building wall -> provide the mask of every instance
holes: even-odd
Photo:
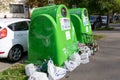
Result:
[[[26,0],[0,0],[0,18],[4,18],[5,14],[7,17],[16,17],[27,18],[28,16],[28,10],[27,9],[23,9],[25,10],[24,13],[11,13],[10,10],[10,4],[20,4],[24,5],[25,8],[25,6]]]

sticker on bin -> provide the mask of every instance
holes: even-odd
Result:
[[[88,25],[88,18],[87,17],[83,19],[84,23],[84,26]]]
[[[86,28],[86,32],[89,32],[88,27],[87,25]]]
[[[66,40],[67,40],[71,39],[70,32],[71,31],[67,31],[65,32],[66,36]]]
[[[60,18],[60,22],[62,31],[71,29],[70,26],[70,19],[68,18]]]

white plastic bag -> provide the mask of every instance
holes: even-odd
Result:
[[[57,80],[63,78],[66,74],[67,70],[60,67],[55,67],[56,71],[55,69],[55,76]]]
[[[70,61],[65,61],[65,68],[69,71],[73,71],[78,65],[76,62],[69,60]]]
[[[55,69],[54,71],[55,67],[52,60],[49,60],[48,63],[48,76],[49,80],[56,80],[55,75]]]
[[[36,69],[38,69],[33,65],[35,64],[29,64],[25,66],[25,72],[27,76],[31,76],[35,71],[36,73]]]
[[[63,78],[66,74],[66,69],[65,69],[58,67],[57,67],[54,65],[52,60],[49,60],[48,63],[48,74],[49,80],[57,80]]]
[[[81,63],[85,64],[89,62],[89,57],[88,53],[83,53],[79,56],[81,56]]]
[[[84,45],[80,47],[79,46],[79,50],[82,54],[85,50],[84,47]]]
[[[72,55],[71,56],[69,60],[72,61],[76,62],[77,66],[79,66],[81,62],[81,58],[79,54],[77,52]]]
[[[88,46],[84,46],[84,53],[88,53],[88,56],[91,56],[91,51],[89,47]]]
[[[46,73],[40,72],[34,72],[29,78],[28,80],[49,80]]]
[[[84,53],[88,53],[89,56],[91,56],[91,51],[89,47],[84,45],[80,47],[79,50],[81,53],[81,54]]]
[[[81,61],[81,58],[79,54],[78,53],[74,53],[73,56],[72,54],[68,61],[65,61],[65,68],[69,71],[73,71],[76,67],[80,65]]]

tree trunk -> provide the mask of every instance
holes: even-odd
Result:
[[[107,14],[107,21],[106,28],[110,27],[109,26],[109,11]]]

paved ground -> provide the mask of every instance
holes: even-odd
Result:
[[[99,40],[98,43],[100,47],[100,51],[94,56],[91,56],[90,59],[90,63],[86,64],[82,64],[72,72],[71,72],[65,76],[66,77],[60,80],[120,80],[120,32],[119,27],[117,30],[113,31],[95,31],[94,34],[101,34],[106,35],[106,38]]]
[[[8,68],[14,64],[16,63],[11,63],[6,59],[0,59],[0,72]],[[25,52],[21,60],[22,61],[16,62],[19,63],[23,63],[27,58],[27,52]]]
[[[0,72],[10,67],[12,64],[7,62],[5,59],[0,59]]]

